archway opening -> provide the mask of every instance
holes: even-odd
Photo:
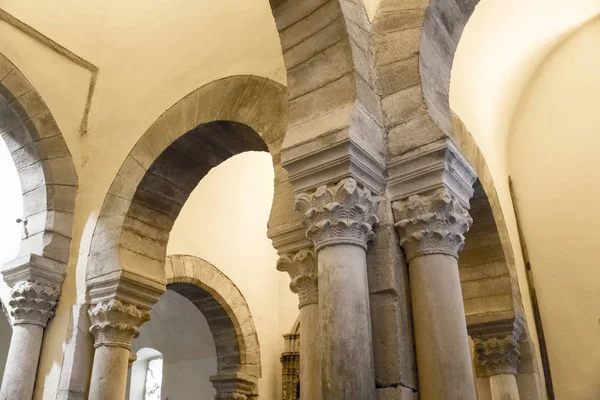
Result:
[[[214,342],[206,319],[202,314],[189,300],[172,290],[167,290],[153,307],[150,321],[141,327],[139,337],[132,343],[132,353],[138,357],[131,367],[129,400],[155,400],[148,396],[148,389],[155,388],[160,383],[160,399],[169,398],[197,398],[200,392],[205,399],[213,398],[215,393],[209,378],[216,373],[216,355]],[[150,361],[160,357],[162,361],[160,378],[154,371],[149,384]]]

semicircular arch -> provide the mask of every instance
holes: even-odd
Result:
[[[23,197],[23,232],[21,244],[16,260],[6,264],[4,268],[11,268],[30,262],[58,274],[57,279],[63,281],[68,262],[78,181],[77,173],[70,152],[62,134],[50,110],[38,92],[13,63],[0,54],[0,134],[10,152],[20,180]]]
[[[237,373],[244,374],[247,380],[255,384],[262,374],[260,347],[257,333],[250,309],[243,295],[234,283],[223,273],[213,265],[202,259],[191,255],[169,255],[166,260],[165,269],[168,288],[177,292],[192,302],[202,313],[207,321],[215,342],[217,353],[217,377]],[[255,391],[255,386],[250,392]]]

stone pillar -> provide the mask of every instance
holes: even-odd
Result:
[[[302,193],[296,196],[296,208],[302,212],[307,237],[313,242],[318,261],[318,286],[321,352],[322,395],[319,399],[336,400],[375,400],[375,386],[366,262],[367,243],[373,238],[373,225],[378,221],[375,212],[378,200],[372,197],[371,192],[358,186],[354,179],[346,178],[333,187],[321,186],[311,194]]]
[[[252,376],[237,372],[221,374],[209,378],[217,392],[215,396],[215,400],[247,400],[253,396],[253,391],[257,384],[256,380]]]
[[[114,299],[100,302],[92,306],[88,312],[92,323],[90,331],[94,336],[95,342],[95,351],[89,395],[89,400],[103,400],[124,399],[126,391],[131,345],[134,338],[138,336],[140,326],[149,319],[149,312],[134,305],[125,303],[119,300]]]
[[[403,201],[394,203],[394,212],[401,245],[404,249],[409,265],[409,269],[420,393],[422,400],[453,399],[476,399],[463,302],[457,262],[459,252],[464,245],[464,234],[469,228],[472,221],[466,209],[456,197],[447,190],[442,188],[429,195],[414,195]]]
[[[304,249],[297,252],[281,256],[277,265],[278,270],[287,271],[292,279],[290,289],[299,296],[300,323],[300,400],[314,400],[320,398],[321,388],[321,367],[319,335],[320,330],[319,323],[317,266],[315,264],[315,256],[313,250]]]
[[[4,400],[21,399],[32,399],[44,330],[48,321],[53,315],[53,311],[56,305],[60,289],[55,285],[39,281],[21,281],[11,286],[11,298],[9,302],[13,319],[13,331],[0,393],[0,399]]]
[[[504,336],[482,335],[473,337],[475,345],[475,360],[482,371],[485,371],[485,375],[489,377],[492,400],[520,400],[516,377],[520,356],[518,337],[512,333]]]
[[[65,275],[66,265],[62,263],[43,257],[35,255],[31,255],[5,264],[2,269],[3,278],[11,290],[11,297],[9,303],[13,329],[11,341],[0,392],[0,400],[6,400],[20,399],[30,400],[33,396],[44,330],[49,320],[53,316]]]
[[[464,248],[464,235],[470,227],[472,221],[468,213],[470,200],[473,195],[473,185],[476,180],[475,171],[450,139],[442,139],[388,160],[388,194],[391,200],[396,229],[409,266],[409,274],[420,398],[424,400],[453,399],[474,400],[476,396],[458,267],[458,253]]]

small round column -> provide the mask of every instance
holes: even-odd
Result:
[[[89,400],[101,400],[124,399],[126,391],[131,345],[134,338],[138,336],[140,326],[149,319],[149,311],[140,309],[134,305],[128,304],[115,299],[98,303],[89,309],[89,314],[92,324],[90,331],[95,337],[95,350],[89,396]]]
[[[21,399],[25,400],[32,399],[33,395],[44,330],[48,321],[53,315],[53,311],[56,305],[60,289],[55,285],[37,281],[21,281],[11,286],[11,298],[9,302],[13,319],[13,331],[0,393],[0,399],[4,400]]]
[[[490,335],[474,336],[473,340],[475,344],[475,359],[486,373],[489,378],[492,400],[520,400],[516,377],[520,356],[518,335],[511,334],[499,336]]]
[[[375,213],[378,199],[373,198],[369,190],[359,187],[354,179],[349,178],[332,187],[321,186],[313,194],[301,194],[296,196],[296,208],[303,213],[303,221],[307,231],[307,237],[313,242],[318,261],[318,284],[321,356],[322,392],[320,399],[335,400],[375,400],[375,385],[366,258],[367,243],[374,237],[373,226],[378,220]]]
[[[278,270],[287,271],[292,279],[290,286],[291,291],[298,294],[299,298],[300,322],[300,400],[315,400],[321,398],[321,366],[319,332],[320,334],[318,300],[318,286],[317,269],[314,252],[308,249],[304,249],[297,252],[281,256],[277,265]]]
[[[410,281],[420,394],[422,400],[452,399],[475,400],[476,396],[461,288],[458,270],[458,254],[464,245],[464,233],[469,229],[472,222],[465,205],[446,189],[441,188],[428,195],[414,195],[403,201],[395,202],[393,206],[400,243],[404,250],[409,264]]]

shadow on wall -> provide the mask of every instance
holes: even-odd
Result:
[[[163,360],[162,389],[161,398],[183,399],[196,398],[200,392],[203,398],[213,398],[216,392],[208,378],[217,372],[216,350],[212,334],[204,316],[188,299],[171,290],[167,290],[151,310],[151,320],[140,328],[140,336],[133,342],[132,351],[138,355],[138,359],[132,366],[130,373],[130,391],[126,398],[130,400],[149,400],[153,397],[145,397],[146,379],[150,360],[160,356]]]

